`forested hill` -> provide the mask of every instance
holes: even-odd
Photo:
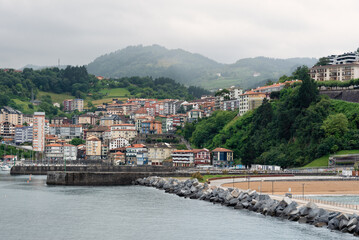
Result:
[[[51,103],[56,99],[51,99],[51,95],[61,99],[56,100],[59,103],[68,98],[83,98],[87,104],[97,100],[97,104],[116,98],[124,99],[134,97],[168,99],[168,98],[177,99],[189,100],[210,94],[208,91],[198,87],[187,87],[169,78],[160,78],[154,79],[150,77],[135,77],[98,80],[94,75],[89,74],[84,66],[76,67],[68,66],[64,69],[52,68],[48,68],[40,70],[34,70],[26,68],[22,71],[17,71],[10,69],[0,69],[0,107],[8,105],[25,113],[30,114],[37,110],[46,112],[46,115],[51,117],[62,113],[55,107]],[[35,99],[43,101],[39,106],[33,106],[30,102],[33,93]],[[89,104],[90,108],[95,106]]]
[[[306,65],[310,67],[316,63],[318,59],[310,58],[302,58],[278,59],[262,57],[242,59],[233,64],[222,64],[203,56],[199,54],[194,54],[180,49],[170,50],[157,45],[149,46],[143,46],[132,46],[97,58],[87,66],[88,71],[93,74],[108,77],[123,77],[138,76],[167,77],[175,80],[188,86],[195,85],[210,89],[229,87],[233,85],[239,86],[243,88],[248,88],[269,79],[274,80],[285,74],[289,74],[294,71],[297,66]]]
[[[224,147],[233,150],[235,159],[246,165],[250,165],[255,163],[279,165],[283,167],[296,167],[305,165],[315,159],[340,150],[346,150],[359,149],[359,104],[328,99],[328,97],[319,95],[316,84],[312,80],[304,79],[302,84],[294,88],[289,87],[282,90],[277,100],[266,101],[257,109],[239,117],[234,114],[223,112],[218,112],[209,118],[203,119],[196,123],[186,125],[182,133],[194,145],[200,148],[205,147],[211,149],[218,147]]]

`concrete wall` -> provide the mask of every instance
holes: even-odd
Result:
[[[103,186],[126,185],[131,185],[135,180],[139,178],[143,178],[151,176],[168,177],[189,177],[189,174],[182,173],[166,172],[65,172],[48,172],[47,177],[47,185],[56,185],[79,186]]]
[[[173,167],[155,166],[108,166],[110,167],[97,165],[93,165],[91,166],[67,166],[65,171],[74,172],[172,172],[177,169]],[[64,171],[64,166],[15,166],[11,168],[11,175],[27,175],[31,174],[36,175],[47,175],[47,171]]]
[[[354,89],[352,90],[322,90],[321,89],[320,94],[329,96],[332,99],[336,99],[351,102],[359,102],[359,91],[358,89]]]

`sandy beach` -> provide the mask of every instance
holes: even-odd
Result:
[[[303,183],[304,185],[304,195],[352,195],[359,194],[359,181],[272,181],[265,181],[263,182],[254,182],[228,183],[222,185],[225,187],[234,187],[242,189],[251,189],[256,190],[260,192],[271,194],[280,195],[290,192],[295,195],[303,195]]]

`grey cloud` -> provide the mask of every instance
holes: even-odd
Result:
[[[357,49],[359,34],[356,30],[355,17],[359,8],[359,2],[354,0],[333,1],[305,0],[272,0],[224,0],[191,0],[172,1],[166,0],[133,0],[129,1],[109,0],[100,1],[90,0],[36,0],[32,1],[8,0],[0,0],[0,68],[5,67],[19,68],[29,63],[40,65],[54,65],[60,57],[63,64],[81,65],[89,63],[97,56],[132,45],[142,44],[146,45],[159,44],[169,48],[180,48],[204,55],[220,62],[230,63],[242,58],[260,56],[287,58],[299,56],[316,57]]]

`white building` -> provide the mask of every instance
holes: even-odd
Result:
[[[355,62],[359,62],[359,56],[358,52],[349,52],[351,53],[346,53],[338,55],[332,55],[328,56],[330,66],[331,65],[347,64],[351,64]]]
[[[110,140],[109,146],[109,150],[117,149],[117,148],[129,146],[130,145],[128,140],[124,138],[118,137],[120,138],[117,138]]]
[[[359,78],[359,62],[354,62],[356,63],[344,64],[331,65],[319,66],[315,66],[310,69],[310,77],[317,81],[331,81],[329,80],[344,81]]]
[[[54,143],[56,144],[50,144],[46,145],[45,150],[45,155],[47,160],[51,162],[62,162],[66,160],[67,161],[73,161],[77,159],[77,147],[73,145],[67,144],[63,144],[65,145]]]
[[[176,150],[172,152],[171,157],[172,155],[173,164],[174,166],[185,167],[189,167],[193,165],[194,161],[194,152],[190,150]]]

